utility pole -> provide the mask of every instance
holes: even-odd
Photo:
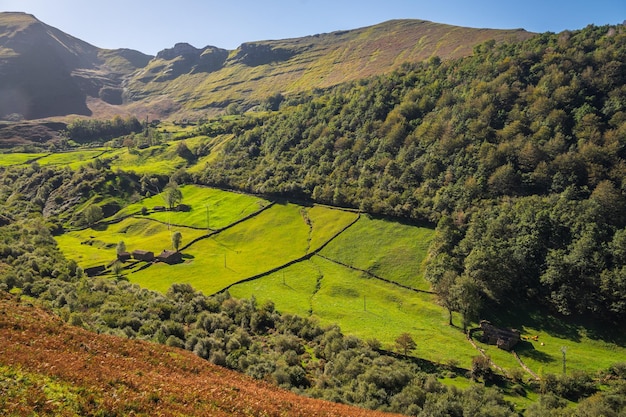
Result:
[[[210,233],[210,223],[209,208],[209,204],[206,204],[205,206],[206,210],[206,214],[207,228],[207,233]]]
[[[564,376],[566,373],[566,356],[567,348],[566,346],[562,346],[561,348],[562,356],[562,370]]]

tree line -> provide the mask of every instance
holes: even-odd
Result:
[[[142,132],[144,127],[135,116],[130,116],[123,118],[119,116],[115,116],[114,118],[109,120],[87,119],[77,119],[67,125],[64,134],[67,138],[77,143],[81,144],[93,142],[105,142],[111,139],[126,135]]]

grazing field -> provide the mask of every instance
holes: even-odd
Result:
[[[427,251],[434,234],[432,229],[381,219],[373,219],[367,216],[362,216],[356,224],[340,236],[320,253],[329,258],[412,288],[428,290],[430,285],[423,279],[423,264],[426,258]]]
[[[183,237],[183,244],[207,233],[204,231],[181,227],[173,227],[168,229],[168,225],[146,219],[138,219],[130,218],[117,223],[106,225],[99,225],[94,229],[90,228],[78,231],[68,232],[56,238],[60,248],[69,259],[73,259],[83,268],[99,265],[107,264],[116,258],[116,245],[123,240],[129,252],[137,249],[153,251],[157,255],[164,249],[172,249],[172,243],[171,236],[174,231],[180,231]]]
[[[339,323],[343,333],[356,335],[364,340],[377,339],[386,347],[393,350],[394,341],[401,333],[408,332],[417,343],[416,356],[444,364],[449,358],[456,358],[462,366],[469,367],[473,356],[478,354],[466,340],[462,331],[447,325],[447,312],[436,304],[432,294],[413,291],[379,280],[315,255],[310,261],[291,266],[261,279],[236,285],[230,289],[231,295],[242,298],[255,297],[260,304],[270,299],[275,303],[276,309],[282,312],[316,317],[324,325]]]
[[[148,288],[164,292],[174,283],[189,283],[195,288],[207,294],[218,292],[239,281],[266,272],[302,257],[311,251],[310,241],[320,245],[331,238],[349,224],[356,218],[356,214],[325,208],[312,208],[308,210],[293,204],[276,204],[255,216],[220,233],[199,241],[184,250],[183,253],[187,260],[184,264],[173,267],[156,264],[149,268],[129,275],[130,280]],[[317,228],[308,226],[302,211],[308,213],[307,217],[314,226],[318,222],[324,225]],[[328,221],[328,211],[335,213],[334,221]]]
[[[37,161],[41,166],[50,165],[60,165],[67,166],[72,169],[76,169],[88,162],[96,158],[107,154],[107,150],[100,148],[99,149],[79,150],[77,151],[54,153],[43,157]]]
[[[49,154],[45,153],[0,153],[0,166],[6,166],[19,165],[29,163],[37,160]]]
[[[176,153],[176,143],[169,144],[169,143],[142,149],[135,149],[119,148],[110,154],[111,159],[110,164],[112,170],[132,171],[138,174],[149,174],[170,175],[180,168],[186,167],[187,162]]]
[[[416,356],[439,363],[455,363],[469,369],[473,357],[479,354],[459,328],[447,325],[447,312],[438,305],[423,275],[425,257],[434,233],[431,229],[317,205],[307,207],[289,203],[276,203],[254,196],[190,185],[181,187],[183,202],[192,208],[187,212],[154,212],[152,207],[165,204],[159,194],[128,206],[115,215],[120,222],[79,231],[68,232],[57,238],[61,250],[82,267],[107,264],[114,259],[117,242],[123,240],[128,250],[141,249],[158,252],[172,247],[171,236],[174,231],[182,232],[183,263],[175,265],[160,263],[128,263],[123,273],[131,282],[164,293],[175,283],[187,283],[207,295],[228,289],[233,296],[241,298],[255,297],[259,302],[273,301],[280,312],[313,317],[325,325],[337,323],[345,333],[379,341],[390,350],[401,333],[408,332],[417,343]],[[499,320],[521,330],[530,340],[522,342],[516,349],[521,359],[537,375],[562,373],[562,347],[567,348],[567,370],[593,370],[604,369],[626,357],[624,341],[609,343],[593,337],[584,327],[567,325],[540,314],[531,314],[532,309],[524,308],[515,313],[495,312],[486,319]],[[519,371],[520,365],[511,353],[477,342],[478,347],[506,372]],[[145,216],[139,214],[143,206],[149,210]],[[454,314],[454,323],[460,325],[460,317]]]
[[[259,197],[238,193],[228,192],[216,189],[191,185],[179,187],[183,195],[182,203],[191,207],[189,212],[155,212],[151,210],[156,206],[166,206],[163,197],[159,194],[144,199],[137,203],[132,204],[119,211],[113,218],[121,218],[133,214],[139,214],[143,207],[151,211],[149,217],[166,223],[179,224],[185,226],[216,230],[227,226],[269,205],[269,201]]]

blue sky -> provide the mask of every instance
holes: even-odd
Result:
[[[169,48],[178,42],[187,42],[198,48],[210,45],[233,50],[246,41],[290,38],[368,26],[391,19],[410,18],[477,28],[522,28],[534,32],[556,31],[581,29],[589,24],[601,25],[623,23],[626,19],[626,0],[406,0],[358,1],[336,0],[226,0],[222,1],[204,0],[180,0],[172,1],[150,0],[0,0],[0,11],[22,11],[35,15],[39,20],[101,48],[129,48],[153,55],[165,48]]]

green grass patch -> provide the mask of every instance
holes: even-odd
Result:
[[[207,239],[199,241],[183,251],[187,259],[184,264],[175,266],[157,265],[130,275],[130,280],[151,289],[164,292],[175,282],[188,283],[206,294],[218,292],[237,282],[280,266],[306,255],[312,248],[310,241],[320,245],[337,233],[354,219],[355,214],[322,207],[315,207],[307,209],[291,204],[276,204],[258,215]],[[303,215],[304,209],[313,226],[313,230],[309,227]],[[330,222],[331,213],[335,216]]]
[[[341,235],[323,250],[321,254],[329,258],[360,269],[366,270],[376,275],[413,288],[428,290],[431,286],[423,279],[424,263],[430,243],[434,235],[434,229],[422,227],[381,219],[375,219],[368,216],[361,216],[358,222]]]
[[[176,143],[169,143],[144,149],[133,149],[121,148],[112,152],[110,166],[113,171],[120,170],[128,172],[132,171],[138,174],[151,174],[170,175],[180,168],[186,167],[187,161],[176,154]]]
[[[53,153],[42,158],[37,161],[41,166],[52,165],[59,165],[68,166],[72,169],[76,169],[88,162],[89,162],[96,158],[104,155],[107,151],[103,149],[91,149],[87,150],[82,150],[66,152]]]
[[[168,229],[167,225],[145,219],[128,218],[118,223],[106,226],[99,225],[84,230],[68,232],[55,238],[59,246],[67,258],[75,260],[82,268],[98,265],[107,264],[116,258],[116,247],[119,241],[124,241],[128,252],[138,249],[152,251],[157,255],[164,249],[172,249],[171,234],[175,231],[180,231],[183,238],[182,245],[196,238],[206,234],[206,231],[187,228],[175,227]]]
[[[306,254],[308,229],[299,212],[299,206],[288,204],[275,205],[256,216],[208,239],[201,240],[184,251],[189,258],[185,264],[173,266],[156,265],[130,276],[130,280],[151,289],[164,292],[175,282],[190,283],[195,288],[207,294],[215,293],[238,281],[272,269]]]
[[[253,295],[261,303],[271,299],[280,312],[303,315],[310,314],[318,318],[321,324],[339,324],[344,333],[355,335],[365,340],[375,338],[382,342],[384,347],[391,348],[396,338],[403,332],[410,333],[418,344],[415,355],[439,363],[445,363],[450,358],[458,359],[460,366],[469,367],[476,352],[459,329],[447,326],[447,312],[435,303],[432,295],[411,291],[376,279],[316,256],[309,261],[295,265],[258,280],[239,284],[231,288],[231,295],[238,297],[249,297]]]
[[[249,298],[254,295],[261,302],[272,300],[279,311],[306,317],[310,315],[312,311],[311,299],[316,290],[318,279],[322,279],[322,273],[315,263],[307,260],[296,264],[263,278],[233,286],[229,291],[231,295],[237,298]]]
[[[9,166],[26,164],[37,160],[47,155],[47,153],[0,153],[0,166]]]
[[[179,187],[183,195],[182,203],[191,207],[190,212],[155,212],[151,210],[156,206],[164,206],[165,202],[161,194],[155,195],[128,206],[116,213],[115,218],[118,218],[141,212],[142,206],[149,210],[148,217],[165,223],[178,224],[191,227],[207,228],[207,222],[210,229],[216,230],[229,225],[267,206],[270,201],[254,196],[224,191],[216,189],[192,185]]]

